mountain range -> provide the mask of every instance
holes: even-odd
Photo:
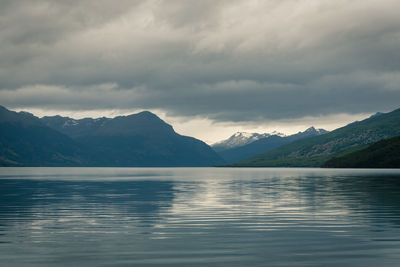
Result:
[[[327,133],[327,131],[323,129],[315,129],[313,126],[302,132],[287,136],[277,132],[261,134],[236,133],[226,140],[220,142],[212,146],[223,159],[228,163],[234,163],[267,151],[277,148],[281,146],[301,139],[313,137]],[[227,149],[221,149],[224,144]]]
[[[247,133],[237,133],[227,139],[216,144],[212,148],[198,139],[177,134],[171,125],[167,124],[153,113],[146,111],[131,115],[112,118],[96,118],[74,119],[66,117],[56,116],[39,118],[27,112],[14,112],[0,106],[0,166],[118,166],[122,167],[157,166],[221,166],[225,164],[236,167],[357,167],[400,168],[400,109],[387,113],[378,113],[364,120],[354,122],[330,132],[312,127],[303,132],[287,136],[276,132],[263,134]]]
[[[400,109],[387,113],[378,113],[362,121],[357,121],[328,133],[315,137],[299,140],[294,142],[255,156],[237,163],[230,165],[233,166],[249,167],[251,166],[258,167],[262,166],[269,167],[318,167],[334,157],[340,157],[345,155],[365,148],[369,145],[380,140],[400,135]]]
[[[39,118],[25,112],[14,112],[0,106],[0,166],[212,166],[224,163],[222,159],[213,149],[203,142],[194,138],[180,135],[175,132],[171,126],[152,113],[147,111],[127,116],[120,116],[112,119],[108,118],[93,119],[89,118],[78,120],[59,116]]]

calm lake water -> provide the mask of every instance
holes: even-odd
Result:
[[[9,266],[205,266],[400,266],[400,170],[271,169],[187,168],[0,168],[0,266]]]

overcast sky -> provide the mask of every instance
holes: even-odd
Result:
[[[15,110],[28,110],[39,116],[59,113],[76,117],[126,114],[142,110],[151,110],[173,125],[178,132],[194,136],[211,143],[228,136],[237,130],[294,132],[312,125],[331,129],[380,111],[389,111],[400,107],[400,0],[394,0],[220,0],[145,0],[141,1],[127,0],[116,1],[102,0],[57,1],[33,0],[0,0],[0,104]]]

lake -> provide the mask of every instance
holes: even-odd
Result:
[[[0,168],[0,266],[228,266],[400,266],[400,170],[344,170],[292,168],[125,168]]]

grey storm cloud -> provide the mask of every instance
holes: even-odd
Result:
[[[398,0],[275,0],[257,1],[253,0],[221,1],[168,0],[128,1],[46,1],[42,0],[14,1],[1,0],[0,8],[0,104],[12,108],[75,109],[84,110],[107,109],[162,109],[168,114],[182,116],[203,116],[219,121],[251,121],[296,118],[307,116],[341,113],[364,113],[397,108],[400,102],[400,21]]]

